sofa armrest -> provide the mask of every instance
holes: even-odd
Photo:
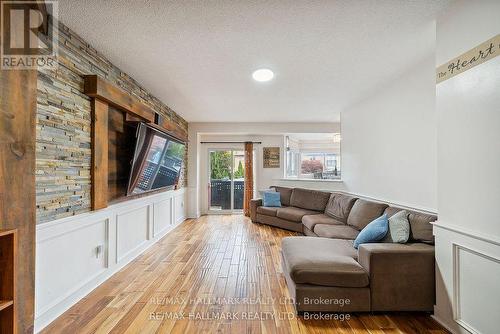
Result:
[[[257,211],[257,207],[262,206],[262,199],[258,198],[259,199],[252,199],[250,203],[250,217],[252,221],[253,222],[257,222],[256,219]]]
[[[432,311],[435,300],[435,269],[434,246],[422,243],[404,244],[382,243],[364,244],[359,246],[358,260],[361,265],[368,273],[370,282],[372,311]]]

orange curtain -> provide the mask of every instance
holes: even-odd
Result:
[[[245,142],[245,153],[244,158],[245,162],[245,166],[244,193],[244,198],[243,209],[245,216],[250,216],[250,203],[253,196],[253,142]]]

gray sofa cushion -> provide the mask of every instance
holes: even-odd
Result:
[[[396,207],[390,206],[384,210],[384,214],[386,214],[388,218],[392,217],[395,214],[404,209]]]
[[[427,243],[430,244],[434,244],[433,228],[431,222],[435,222],[437,220],[437,216],[429,214],[422,213],[411,211],[408,217],[410,224],[410,240],[414,241]]]
[[[302,217],[305,215],[317,214],[317,212],[309,210],[307,210],[295,207],[285,207],[283,208],[278,208],[276,216],[283,219],[290,220],[288,221],[300,222],[302,221]]]
[[[353,227],[359,231],[361,230],[372,221],[382,215],[384,211],[388,206],[387,204],[374,202],[361,199],[358,199],[354,204],[350,212],[349,216],[347,220],[347,224]]]
[[[329,192],[318,191],[299,188],[294,188],[291,195],[290,204],[292,206],[304,209],[317,211],[324,212],[325,208],[330,196]]]
[[[309,230],[313,231],[315,226],[318,224],[340,225],[345,225],[344,223],[338,220],[332,218],[324,214],[317,214],[315,215],[305,215],[302,219],[302,224],[308,228]]]
[[[357,199],[358,198],[338,193],[332,193],[325,209],[325,214],[335,219],[345,223],[353,206]]]
[[[275,186],[270,187],[276,190],[276,191],[280,193],[280,199],[282,206],[290,206],[290,200],[293,189],[294,188]]]
[[[259,206],[256,210],[258,214],[261,214],[271,216],[276,216],[277,212],[277,209],[278,211],[279,207],[270,207]]]
[[[321,224],[317,224],[314,229],[313,232],[321,237],[339,239],[343,239],[354,240],[359,233],[359,231],[349,226],[345,225],[335,225]]]
[[[303,225],[299,222],[295,222],[271,216],[259,214],[257,214],[256,217],[256,221],[260,223],[280,228],[293,231],[302,233],[303,231]]]
[[[370,283],[366,272],[356,260],[357,253],[352,246],[351,242],[344,240],[304,237],[285,237],[282,241],[282,250],[284,259],[288,273],[296,284],[308,284],[328,286],[347,287],[365,287]]]

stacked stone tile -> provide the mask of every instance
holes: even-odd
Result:
[[[91,125],[90,99],[83,93],[83,74],[97,74],[139,99],[154,110],[166,117],[187,134],[187,122],[166,105],[146,91],[132,78],[112,64],[75,33],[59,22],[58,67],[52,68],[39,68],[36,135],[36,185],[37,223],[45,222],[85,212],[90,210],[91,177],[90,173],[91,159],[90,137]],[[185,167],[181,174],[181,185],[185,185],[187,171]],[[188,164],[186,151],[184,167]]]

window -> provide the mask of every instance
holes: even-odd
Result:
[[[286,163],[285,178],[296,179],[315,179],[319,180],[340,179],[341,175],[340,152],[340,134],[291,134],[285,137],[286,155],[285,154]]]
[[[298,177],[298,169],[299,153],[294,152],[290,151],[287,151],[286,157],[287,161],[286,176],[289,177]]]

